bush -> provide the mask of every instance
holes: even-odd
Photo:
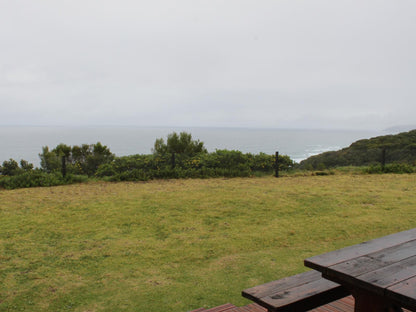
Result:
[[[114,178],[115,181],[146,181],[150,179],[150,177],[148,173],[141,169],[135,169],[128,171],[124,171],[120,173],[115,175]]]
[[[165,143],[163,138],[157,139],[154,144],[154,148],[152,150],[155,155],[163,155],[175,153],[176,154],[181,154],[189,156],[194,156],[200,153],[207,153],[204,143],[197,140],[193,140],[191,134],[186,132],[181,132],[179,135],[175,132],[172,133],[167,136],[167,142]]]
[[[321,176],[333,175],[336,173],[333,171],[317,171],[312,175]]]
[[[299,165],[301,169],[307,169],[311,168],[316,170],[320,170],[320,166],[325,166],[325,168],[332,168],[342,166],[373,166],[372,170],[381,170],[374,167],[374,165],[379,164],[384,160],[387,163],[403,163],[412,164],[416,162],[416,130],[400,133],[396,135],[379,136],[374,138],[361,140],[354,142],[350,146],[337,151],[332,151],[319,154],[302,161]],[[393,170],[401,170],[397,168]]]
[[[263,173],[270,172],[274,169],[275,163],[275,156],[262,153],[257,155],[245,154],[239,151],[231,150],[217,150],[212,153],[201,153],[191,156],[184,154],[175,154],[173,163],[172,155],[168,154],[162,155],[157,154],[149,155],[137,155],[117,157],[110,163],[103,164],[98,167],[95,176],[101,178],[105,178],[112,181],[145,181],[151,179],[197,178],[220,177],[244,177],[251,176],[257,172]],[[295,163],[287,156],[283,155],[279,155],[279,170],[285,170],[292,169]]]
[[[4,161],[1,167],[1,174],[7,176],[13,176],[20,173],[19,170],[20,169],[18,163],[13,159],[8,160],[10,161]]]
[[[56,174],[50,174],[39,171],[32,171],[30,172],[26,172],[18,175],[0,178],[0,186],[1,186],[7,189],[25,188],[29,187],[44,186],[49,186],[60,185],[65,183],[62,175]]]
[[[13,176],[17,175],[33,170],[33,164],[32,164],[25,160],[21,159],[20,164],[20,168],[18,162],[13,159],[9,159],[11,160],[5,161],[3,163],[1,167],[0,165],[0,174],[4,175],[5,176]]]
[[[88,180],[88,176],[74,175],[69,174],[65,178],[59,173],[47,173],[40,170],[33,170],[18,175],[12,176],[6,176],[0,177],[0,186],[6,189],[26,188],[31,187],[41,187],[54,186],[68,184],[84,182]]]
[[[67,174],[64,179],[65,183],[66,184],[83,183],[87,182],[89,181],[89,177],[87,175],[83,175]]]
[[[195,178],[202,178],[225,177],[246,177],[251,176],[252,172],[248,169],[246,170],[219,168],[184,169],[179,167],[177,168],[167,168],[160,170],[149,170],[135,169],[128,171],[124,171],[116,174],[116,175],[106,178],[106,180],[113,181],[145,181],[155,179],[172,179]]]
[[[414,173],[415,171],[413,166],[407,164],[401,163],[394,163],[392,164],[388,164],[383,167],[382,165],[373,165],[365,169],[365,173],[373,174],[390,173],[396,173],[400,174],[409,173]]]
[[[229,169],[248,170],[250,169],[249,158],[248,154],[243,154],[242,152],[233,150],[217,150],[213,153],[205,154],[206,155],[201,155],[201,159],[200,164],[201,168],[216,168]]]
[[[34,168],[33,164],[28,162],[28,161],[21,159],[20,164],[21,169],[24,171],[30,171],[34,169]]]
[[[103,164],[99,166],[95,174],[96,177],[106,177],[113,176],[117,174],[117,172],[113,163],[108,163],[110,164]]]
[[[61,171],[62,167],[62,157],[65,157],[66,164],[68,173],[92,176],[96,173],[100,165],[110,163],[114,160],[115,156],[110,151],[107,147],[98,142],[95,144],[83,144],[80,146],[68,146],[64,144],[60,144],[51,151],[50,152],[48,146],[42,147],[42,152],[39,156],[41,160],[41,167],[44,171],[49,173]]]
[[[275,169],[275,156],[262,153],[255,155],[234,150],[217,150],[212,153],[208,153],[202,142],[192,139],[191,135],[184,132],[179,135],[175,133],[169,135],[166,145],[162,139],[156,140],[154,153],[150,155],[136,155],[117,157],[110,153],[109,149],[100,143],[91,145],[71,146],[60,144],[50,151],[47,146],[43,147],[40,155],[42,168],[33,170],[33,165],[22,159],[20,168],[15,160],[5,161],[1,169],[4,175],[0,182],[0,186],[7,188],[42,186],[49,186],[88,181],[88,177],[92,176],[108,181],[145,181],[153,179],[203,178],[218,177],[245,177],[269,173]],[[294,168],[294,162],[287,156],[279,154],[279,170],[288,170]],[[62,161],[65,161],[66,177],[62,177]]]

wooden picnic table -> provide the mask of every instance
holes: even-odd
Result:
[[[416,312],[416,228],[410,230],[390,235],[345,248],[309,258],[304,261],[305,265],[322,273],[322,277],[342,285],[352,293],[355,299],[355,311],[375,312],[394,311],[400,306]]]

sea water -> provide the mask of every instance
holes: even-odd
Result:
[[[185,131],[191,133],[193,138],[201,140],[210,152],[220,149],[237,150],[247,153],[252,153],[256,154],[262,152],[273,155],[276,151],[283,155],[287,155],[297,162],[319,153],[340,149],[348,146],[356,140],[387,134],[379,131],[331,130],[285,129],[220,128],[193,128],[185,127],[181,128],[118,126],[100,126],[80,127],[58,126],[0,126],[0,163],[11,158],[17,160],[24,159],[32,163],[37,167],[40,162],[39,155],[42,151],[42,147],[47,146],[51,149],[61,143],[70,145],[93,144],[99,142],[109,147],[111,151],[118,156],[141,154],[150,154],[156,138],[165,138],[168,134],[174,131],[178,132]]]

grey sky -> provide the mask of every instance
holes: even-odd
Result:
[[[187,0],[164,1],[90,0],[0,0],[0,124],[67,125],[212,126],[294,128],[345,128],[380,129],[400,125],[416,124],[416,1],[412,0],[317,0],[252,0]]]

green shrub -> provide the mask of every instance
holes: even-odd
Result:
[[[334,175],[335,173],[336,172],[329,170],[331,171],[318,171],[314,172],[314,174],[312,175],[321,176]]]
[[[19,174],[21,170],[20,169],[18,163],[13,159],[9,159],[11,160],[5,161],[3,163],[1,167],[0,165],[0,171],[2,175],[9,176],[13,176]]]
[[[201,168],[211,168],[234,169],[245,170],[250,169],[249,158],[248,154],[243,154],[242,152],[234,150],[217,150],[213,153],[206,154],[201,156]]]
[[[34,165],[23,159],[21,159],[20,164],[21,169],[24,171],[30,171],[34,169]]]
[[[32,164],[25,160],[21,159],[20,164],[20,168],[18,162],[13,159],[9,159],[11,160],[5,161],[3,163],[1,167],[0,165],[0,174],[6,176],[13,176],[17,175],[33,170],[33,164]]]
[[[32,170],[18,175],[10,176],[4,176],[0,177],[0,186],[6,189],[26,188],[31,187],[44,187],[53,186],[76,183],[86,182],[89,178],[86,176],[69,174],[64,178],[61,173],[47,173],[40,170]]]
[[[150,179],[150,178],[149,174],[145,171],[141,169],[132,169],[134,170],[124,171],[115,175],[114,178],[115,181],[146,181]]]
[[[46,186],[51,186],[65,184],[65,180],[63,179],[62,175],[58,174],[50,174],[37,170],[35,171],[27,172],[17,175],[13,176],[3,177],[0,180],[0,186],[1,186],[7,189],[25,188],[29,187]]]
[[[67,174],[64,179],[65,183],[66,184],[83,183],[87,182],[89,181],[89,177],[87,175],[83,175]]]
[[[413,166],[407,164],[401,163],[394,163],[392,164],[388,164],[383,167],[382,165],[374,165],[370,166],[365,169],[365,173],[373,174],[390,173],[396,173],[400,174],[409,173],[414,173],[415,171]]]
[[[95,174],[96,177],[106,177],[113,176],[117,174],[117,172],[113,163],[109,163],[107,164],[103,164],[99,166],[96,173]]]
[[[42,152],[39,156],[41,160],[41,167],[44,171],[49,173],[61,171],[62,165],[62,157],[65,157],[66,164],[68,173],[92,176],[95,174],[99,166],[103,164],[111,163],[115,157],[110,151],[108,147],[103,145],[99,141],[95,144],[83,144],[80,146],[69,146],[64,144],[60,144],[50,151],[48,146],[42,147]]]
[[[245,154],[239,151],[217,150],[212,153],[201,153],[190,156],[184,153],[180,154],[175,154],[174,159],[175,166],[173,166],[173,159],[171,154],[136,155],[117,157],[110,163],[103,164],[98,167],[95,176],[99,178],[105,178],[112,181],[145,181],[151,179],[201,178],[218,177],[247,177],[259,172],[263,174],[270,173],[274,170],[275,162],[275,156],[262,153],[257,155]],[[285,170],[292,169],[295,163],[287,156],[283,155],[279,156],[279,170]]]
[[[175,131],[167,136],[167,142],[165,143],[163,138],[157,139],[154,144],[154,148],[152,150],[155,155],[164,155],[173,153],[186,155],[191,157],[201,153],[207,153],[204,143],[198,140],[193,140],[191,134],[186,132],[182,132],[178,134]]]
[[[61,143],[51,150],[46,146],[42,148],[42,152],[39,156],[41,161],[41,169],[33,169],[33,165],[21,159],[20,168],[17,162],[13,160],[3,162],[3,166],[0,166],[0,187],[11,188],[58,185],[88,181],[89,177],[97,178],[108,181],[146,181],[152,179],[200,178],[221,177],[246,177],[256,175],[270,173],[275,170],[275,156],[261,153],[255,155],[235,150],[217,150],[212,153],[208,153],[203,143],[198,140],[193,140],[189,133],[183,132],[169,134],[166,145],[163,139],[156,140],[152,155],[135,155],[119,157],[115,157],[108,148],[100,143],[69,146]],[[288,170],[294,168],[295,163],[287,155],[279,155],[279,170]]]
[[[416,130],[400,133],[396,135],[392,135],[380,136],[369,139],[360,140],[353,143],[350,146],[337,151],[324,152],[318,155],[312,156],[307,159],[302,161],[299,165],[301,169],[307,169],[311,168],[315,170],[322,170],[322,164],[326,168],[332,168],[342,166],[373,166],[379,164],[384,160],[387,163],[401,163],[414,164],[416,161]],[[375,167],[370,170],[380,170]],[[401,170],[397,168],[393,170]]]

